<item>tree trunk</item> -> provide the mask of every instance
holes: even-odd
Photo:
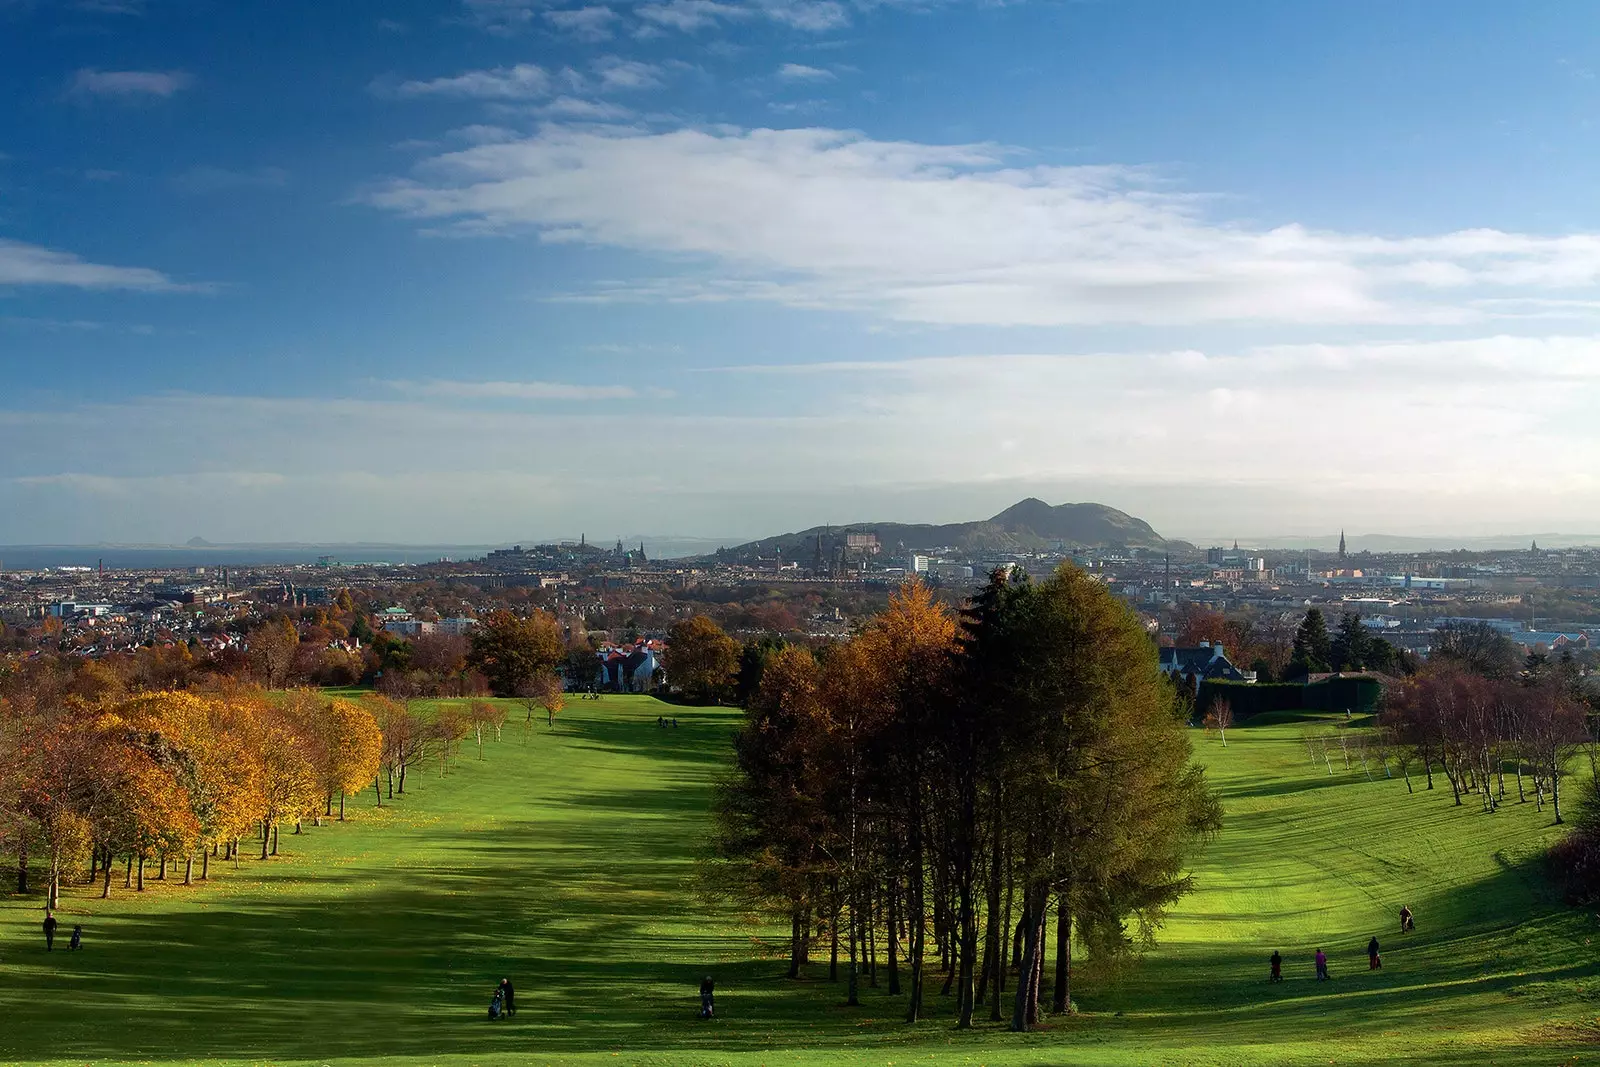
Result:
[[[926,930],[924,871],[920,827],[920,816],[913,810],[911,833],[911,880],[907,902],[909,912],[908,959],[909,985],[906,1021],[913,1024],[919,1020],[922,1006],[924,978],[923,974]]]
[[[134,860],[131,852],[127,857],[124,889],[132,889],[133,867]]]
[[[345,821],[345,793],[341,790],[339,797],[339,810],[338,821],[342,822]]]
[[[856,901],[851,899],[848,938],[848,955],[847,1006],[859,1006],[858,988],[859,984],[858,944],[859,940],[859,910],[856,905]]]
[[[1038,934],[1034,938],[1034,989],[1030,990],[1027,999],[1027,1025],[1034,1028],[1038,1023],[1038,998],[1045,996],[1045,955],[1046,935],[1050,929],[1050,889],[1043,889],[1038,900]]]
[[[158,853],[158,873],[156,879],[158,881],[165,881],[167,869],[167,857],[165,851]]]
[[[1058,902],[1056,941],[1055,976],[1052,1009],[1057,1015],[1071,1012],[1070,984],[1071,980],[1071,913],[1068,901],[1070,890],[1064,887],[1059,895]]]
[[[17,873],[17,894],[24,894],[28,892],[29,857],[25,831],[19,839]]]
[[[263,819],[261,826],[261,852],[260,859],[265,861],[268,857],[268,851],[271,837],[268,820]]]
[[[272,839],[271,854],[275,857],[278,853],[279,834],[277,825],[275,822],[272,827]]]
[[[144,874],[146,859],[142,854],[137,857],[137,882],[136,887],[137,891],[142,892],[145,890],[144,880],[145,882]]]
[[[957,968],[958,1028],[971,1028],[975,1004],[975,973],[978,944],[978,932],[972,858],[968,855],[962,859],[965,869],[958,873],[958,910],[956,935],[959,939]]]
[[[840,906],[836,888],[833,894],[830,921],[830,937],[831,941],[829,969],[829,982],[838,982],[839,931],[838,926],[840,914]]]
[[[787,977],[791,979],[799,979],[800,973],[802,928],[801,908],[798,904],[792,907],[791,918],[791,941],[790,962]]]
[[[202,850],[201,855],[202,863],[200,877],[201,882],[208,881],[209,869],[209,863],[210,853],[214,850],[214,846],[212,850]]]
[[[326,805],[324,815],[327,817],[331,817],[332,813],[332,808],[333,796],[331,791],[327,794],[326,801]],[[342,802],[342,795],[341,797],[341,804]]]
[[[1558,762],[1552,761],[1551,798],[1555,825],[1561,825],[1564,821],[1560,807],[1559,784],[1561,769]]]
[[[878,935],[876,919],[877,903],[871,886],[868,886],[863,918],[864,934],[864,943],[866,950],[866,966],[871,988],[878,988],[878,964],[877,949]]]
[[[103,866],[102,878],[103,876],[101,899],[108,899],[110,894],[111,872],[111,858],[108,854],[107,861]]]
[[[1036,888],[1025,891],[1022,921],[1023,935],[1023,950],[1019,980],[1015,995],[1013,1013],[1010,1029],[1017,1032],[1026,1031],[1031,1025],[1030,1018],[1036,1016],[1037,984],[1042,931],[1043,903]]]
[[[192,878],[193,856],[190,855],[185,857],[185,869],[183,885],[188,886],[192,885]]]
[[[890,995],[899,995],[901,991],[898,964],[899,919],[898,914],[899,896],[897,879],[891,878],[888,885],[887,908],[887,949],[888,987]]]

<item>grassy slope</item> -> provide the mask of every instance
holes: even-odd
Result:
[[[757,938],[773,931],[709,909],[692,891],[710,780],[723,760],[733,712],[666,708],[643,697],[573,703],[555,733],[512,725],[479,763],[469,744],[447,779],[423,768],[408,799],[376,813],[370,792],[355,804],[356,822],[282,838],[288,857],[226,870],[208,887],[116,894],[108,903],[74,892],[64,900],[63,922],[86,924],[86,951],[43,953],[38,898],[0,902],[0,1061],[546,1063],[1036,1063],[1551,1062],[1600,1060],[1593,918],[1550,903],[1524,861],[1546,832],[1532,804],[1491,815],[1451,806],[1447,789],[1407,796],[1404,785],[1310,767],[1295,724],[1233,730],[1227,750],[1211,740],[1199,750],[1227,798],[1228,826],[1195,871],[1199,888],[1174,915],[1159,949],[1117,983],[1080,987],[1081,1016],[1022,1038],[992,1029],[958,1035],[942,1017],[911,1030],[898,1023],[899,1002],[871,989],[861,1010],[839,1007],[840,989],[823,981],[787,984]],[[520,1017],[502,1025],[482,1020],[489,992],[504,973],[519,984]],[[707,969],[719,975],[719,1021],[695,1020],[694,982]],[[1311,952],[1326,947],[1336,980],[1325,987],[1309,981]],[[1373,932],[1385,942],[1385,970],[1369,976],[1362,947]],[[1276,947],[1288,958],[1284,985],[1267,986],[1265,957]],[[1399,938],[1393,917],[1403,901],[1417,913],[1418,933]],[[656,729],[661,712],[679,715],[678,731]]]

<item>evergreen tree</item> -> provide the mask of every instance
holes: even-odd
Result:
[[[1338,629],[1332,640],[1329,659],[1333,669],[1340,671],[1359,671],[1367,666],[1368,653],[1372,642],[1357,613],[1343,613]]]
[[[1330,670],[1331,642],[1327,631],[1325,619],[1320,609],[1312,608],[1306,614],[1294,638],[1291,658],[1287,675],[1303,677],[1312,673],[1326,672]]]

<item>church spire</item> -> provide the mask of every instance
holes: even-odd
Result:
[[[1346,541],[1344,531],[1341,529],[1338,547],[1338,558],[1343,561],[1346,557]]]

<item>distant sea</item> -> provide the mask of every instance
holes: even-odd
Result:
[[[488,545],[286,544],[216,544],[169,546],[127,545],[0,545],[0,571],[18,571],[69,566],[94,568],[103,562],[106,568],[119,570],[314,564],[324,555],[341,564],[380,563],[409,564],[476,559],[508,544]],[[686,538],[646,538],[642,538],[648,557],[666,559],[708,554],[722,546],[742,543],[742,539]],[[625,547],[638,547],[641,537],[623,538]],[[520,543],[530,546],[538,542],[531,539]]]

